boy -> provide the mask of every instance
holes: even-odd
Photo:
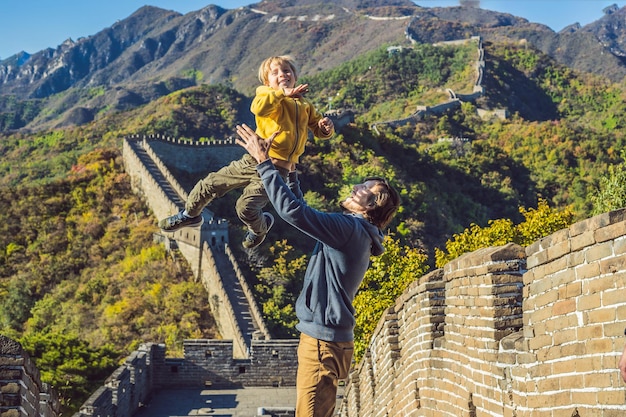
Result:
[[[299,158],[303,154],[309,130],[317,137],[325,139],[331,137],[334,132],[334,125],[328,117],[323,117],[303,95],[308,91],[308,84],[296,86],[297,76],[297,69],[291,56],[275,56],[264,60],[259,69],[259,80],[263,85],[258,87],[251,106],[257,125],[257,132],[260,137],[269,137],[272,132],[282,132],[275,137],[269,155],[282,177],[287,178],[288,173],[294,170]],[[247,153],[241,158],[215,172],[210,173],[196,184],[190,193],[184,210],[159,222],[159,226],[163,231],[172,232],[184,227],[199,227],[204,222],[200,212],[214,199],[222,196],[231,189],[244,188],[242,195],[237,201],[235,208],[238,216],[248,229],[242,243],[244,248],[251,249],[260,245],[275,222],[272,214],[262,211],[269,200],[256,170],[256,161]]]

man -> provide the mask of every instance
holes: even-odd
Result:
[[[304,202],[295,170],[290,172],[286,184],[268,156],[268,150],[276,133],[266,140],[258,137],[252,129],[245,125],[237,126],[237,132],[240,137],[237,141],[259,163],[256,167],[268,196],[278,215],[291,225],[317,240],[305,274],[303,288],[296,302],[296,312],[299,322],[296,327],[301,332],[298,354],[296,417],[327,417],[334,413],[338,380],[347,378],[352,358],[355,320],[352,302],[368,267],[371,255],[378,256],[384,252],[382,231],[393,218],[400,204],[399,194],[382,178],[368,178],[361,184],[354,186],[351,194],[341,204],[343,213],[324,213],[311,208]]]

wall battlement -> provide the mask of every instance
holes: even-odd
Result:
[[[404,118],[393,120],[376,122],[371,125],[371,129],[377,134],[380,134],[377,126],[388,126],[392,128],[397,128],[406,125],[413,125],[423,120],[426,116],[433,115],[441,115],[451,110],[461,107],[463,102],[471,102],[473,103],[485,94],[483,83],[483,79],[485,70],[484,50],[481,36],[473,36],[467,39],[462,39],[435,43],[434,46],[449,45],[461,45],[470,42],[477,42],[477,59],[473,64],[476,74],[476,78],[473,84],[471,93],[462,93],[447,89],[449,97],[447,101],[431,106],[427,106],[421,105],[417,107],[415,112]],[[488,110],[478,108],[477,113],[481,118],[497,117],[503,119],[507,119],[507,109],[496,109]],[[409,24],[406,31],[407,38],[413,43],[418,43],[412,37]]]
[[[164,390],[185,387],[211,388],[272,387],[295,386],[295,373],[283,372],[284,369],[295,369],[297,361],[297,340],[252,340],[249,359],[238,359],[233,356],[233,341],[224,340],[189,339],[184,342],[184,358],[166,358],[166,347],[162,344],[145,344],[130,355],[126,360],[88,400],[73,417],[90,417],[99,416],[122,417],[132,417],[143,405],[147,404],[155,393]],[[43,417],[56,417],[51,414]]]
[[[59,416],[60,406],[58,396],[55,390],[47,384],[41,382],[40,375],[27,352],[25,352],[19,343],[0,334],[0,417],[17,417],[30,416],[53,417]]]
[[[593,416],[614,417],[626,415],[626,392],[616,365],[625,343],[623,334],[626,321],[626,208],[585,220],[537,241],[525,249],[515,244],[483,249],[462,256],[416,280],[384,315],[377,326],[368,351],[350,377],[341,408],[341,415],[345,417],[367,416],[522,417]]]

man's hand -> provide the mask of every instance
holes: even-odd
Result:
[[[271,137],[267,139],[264,139],[260,137],[249,127],[245,124],[237,125],[236,130],[241,139],[236,139],[236,143],[245,148],[252,157],[259,163],[263,162],[269,158],[268,152],[273,141],[276,136],[280,131],[273,133]]]

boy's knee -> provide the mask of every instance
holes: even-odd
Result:
[[[238,217],[243,220],[248,220],[260,216],[262,207],[259,207],[253,203],[253,201],[245,199],[239,199],[236,203],[235,207]]]

